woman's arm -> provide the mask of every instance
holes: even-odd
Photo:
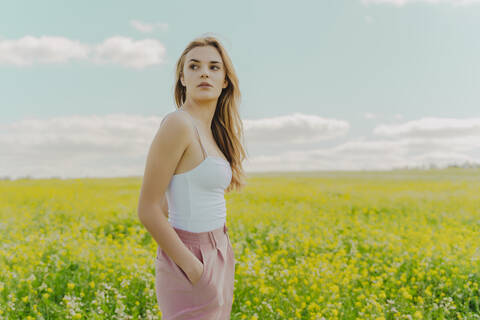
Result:
[[[172,112],[166,116],[154,138],[147,156],[146,165],[141,188],[137,210],[139,219],[157,243],[170,258],[188,275],[190,279],[199,277],[203,269],[201,261],[186,247],[170,224],[167,219],[168,211],[168,204],[166,204],[165,192],[172,177],[179,161],[190,142],[190,135],[191,133],[188,120],[182,117],[177,112]]]
[[[162,210],[166,218],[168,218],[169,213],[168,210],[168,203],[166,198],[166,194],[164,194],[162,201]]]

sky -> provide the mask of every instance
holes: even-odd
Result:
[[[410,0],[250,1],[42,1],[0,1],[0,177],[21,178],[142,176],[149,147],[163,117],[176,109],[173,96],[174,70],[177,59],[190,41],[205,34],[216,36],[226,48],[239,79],[242,101],[239,109],[244,126],[247,158],[242,165],[246,172],[323,170],[329,171],[388,170],[480,162],[480,40],[480,0]]]

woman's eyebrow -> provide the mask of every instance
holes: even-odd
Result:
[[[199,60],[195,59],[191,58],[193,59],[191,59],[188,61],[201,62]],[[210,63],[221,63],[218,61],[210,61]]]

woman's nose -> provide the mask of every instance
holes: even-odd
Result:
[[[202,71],[202,76],[205,76],[203,75],[208,76],[209,75],[208,68],[207,66],[207,68],[203,68]]]

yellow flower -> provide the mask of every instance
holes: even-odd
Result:
[[[296,309],[295,314],[295,315],[297,318],[301,318],[302,317],[301,314],[301,309]]]

